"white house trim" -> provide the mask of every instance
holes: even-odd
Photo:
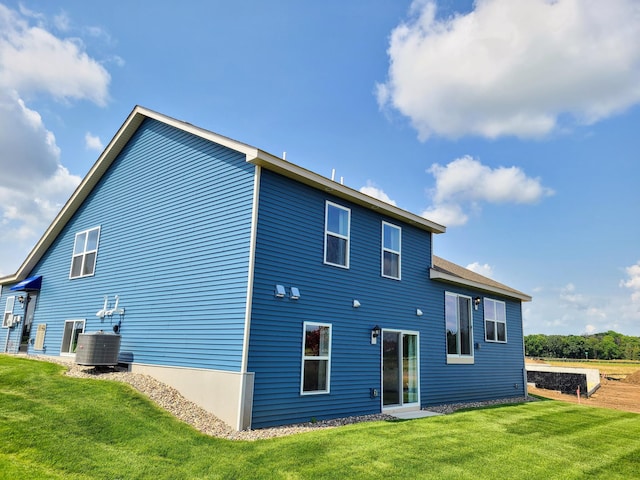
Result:
[[[468,287],[478,290],[493,293],[527,302],[532,300],[532,297],[520,292],[489,285],[475,281],[466,279],[450,274],[433,269],[430,269],[430,277],[431,279]]]

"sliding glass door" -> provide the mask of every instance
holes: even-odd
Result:
[[[383,389],[383,407],[404,406],[419,403],[419,375],[418,352],[418,335],[410,332],[384,330],[383,335],[382,383]]]

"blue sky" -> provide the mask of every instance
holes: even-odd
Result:
[[[252,145],[329,177],[333,168],[347,185],[448,226],[447,233],[435,237],[435,253],[534,296],[533,302],[524,304],[525,333],[579,334],[613,330],[640,336],[640,165],[640,3],[633,1],[566,0],[402,1],[373,0],[309,2],[292,1],[182,2],[138,0],[134,2],[0,1],[0,276],[13,273],[136,104],[149,108]]]

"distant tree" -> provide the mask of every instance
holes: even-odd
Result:
[[[525,336],[525,355],[532,357],[542,357],[547,356],[547,339],[546,335],[537,334]]]
[[[590,359],[599,359],[601,356],[600,341],[601,340],[594,336],[589,336],[586,341],[586,350],[589,354],[584,356]]]
[[[593,359],[619,359],[640,360],[640,337],[627,336],[611,330],[606,332],[580,336],[574,335],[552,335],[536,334],[525,336],[524,342],[525,346],[525,355],[537,357],[568,358],[580,359],[584,358]]]
[[[564,358],[564,337],[560,335],[548,335],[547,350],[547,356],[558,358]]]
[[[564,343],[563,356],[567,358],[583,358],[585,349],[585,339],[580,336],[571,335],[564,337]]]
[[[621,346],[623,358],[631,360],[640,360],[640,338],[636,337],[625,337]]]
[[[621,358],[621,354],[619,345],[616,341],[616,337],[612,335],[608,334],[602,338],[601,344],[602,354],[603,358],[608,360]]]

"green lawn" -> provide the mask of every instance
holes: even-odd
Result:
[[[59,365],[0,355],[0,479],[137,479],[262,478],[269,479],[350,478],[519,479],[638,478],[640,470],[640,415],[548,401],[460,412],[446,416],[407,421],[367,423],[254,442],[231,441],[208,437],[179,422],[126,385],[118,383],[65,377]]]

